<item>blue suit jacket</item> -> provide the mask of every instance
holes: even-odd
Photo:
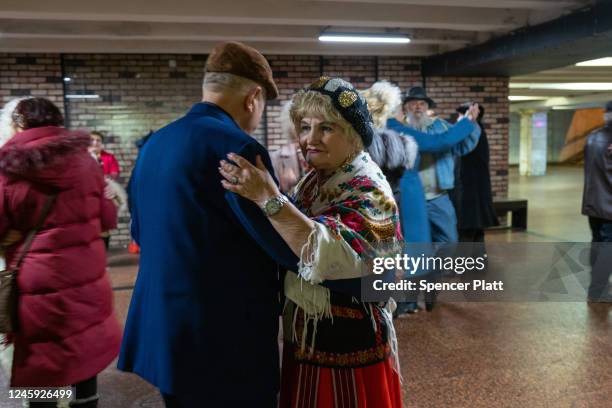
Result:
[[[203,400],[212,406],[270,406],[279,387],[278,344],[279,289],[278,264],[295,271],[297,259],[256,205],[222,188],[218,167],[229,151],[239,154],[253,162],[259,154],[272,174],[272,167],[266,150],[248,134],[244,133],[227,113],[213,104],[199,103],[185,116],[154,133],[142,147],[129,186],[133,236],[141,248],[140,267],[129,311],[118,365],[120,369],[137,373],[165,393],[176,395],[185,406],[198,406]]]

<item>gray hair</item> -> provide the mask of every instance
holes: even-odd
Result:
[[[28,97],[19,98],[13,99],[6,103],[3,108],[0,112],[0,148],[10,140],[17,132],[17,130],[12,117],[15,110],[20,102],[24,100],[28,99]]]
[[[249,79],[243,77],[228,73],[207,72],[204,76],[203,85],[204,90],[217,93],[228,92],[237,92],[241,94],[245,94],[259,84]]]

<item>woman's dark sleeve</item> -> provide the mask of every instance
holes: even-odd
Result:
[[[278,263],[288,270],[297,271],[298,258],[293,252],[277,231],[273,227],[269,220],[257,205],[233,192],[227,191],[225,194],[225,198],[234,213],[247,232],[268,255]],[[246,145],[238,154],[253,163],[255,163],[256,155],[260,155],[264,164],[270,173],[274,174],[269,154],[261,147],[254,143]]]

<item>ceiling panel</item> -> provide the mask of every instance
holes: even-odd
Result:
[[[43,50],[68,52],[92,47],[91,52],[156,52],[166,52],[169,46],[180,43],[175,52],[191,52],[208,49],[210,43],[226,40],[238,40],[265,47],[266,52],[307,54],[312,53],[350,54],[356,52],[366,55],[412,55],[427,56],[476,44],[532,23],[537,19],[550,19],[590,3],[586,0],[511,0],[507,1],[485,0],[379,0],[234,0],[230,1],[186,0],[168,2],[145,0],[106,0],[102,2],[87,2],[80,0],[57,0],[53,2],[42,2],[38,0],[2,0],[0,7],[0,52]],[[324,45],[318,43],[318,34],[325,30],[371,33],[400,33],[409,35],[414,41],[406,46],[358,46],[341,44]]]

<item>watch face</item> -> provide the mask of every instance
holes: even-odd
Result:
[[[266,204],[265,209],[266,207],[266,211],[269,215],[273,215],[280,211],[282,204],[279,200],[273,199],[274,200],[269,200]]]

